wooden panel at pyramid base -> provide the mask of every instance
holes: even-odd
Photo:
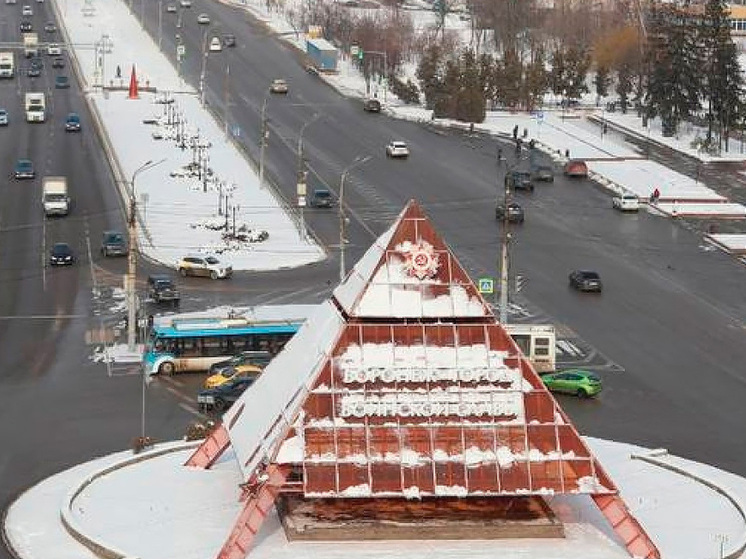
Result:
[[[362,540],[448,540],[534,538],[564,538],[564,528],[542,497],[489,497],[464,499],[438,497],[415,500],[396,498],[352,498],[338,499],[306,498],[298,494],[282,493],[276,503],[278,512],[288,540],[320,540],[329,541]]]

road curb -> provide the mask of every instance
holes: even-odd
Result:
[[[665,457],[669,456],[667,449],[652,449],[645,453],[638,454],[634,453],[630,455],[631,459],[645,462],[688,478],[705,486],[727,499],[733,506],[739,514],[743,522],[743,530],[741,534],[741,540],[736,548],[726,554],[721,556],[721,559],[735,559],[741,556],[746,549],[746,503],[729,492],[727,488],[723,487],[712,481],[706,478],[689,471],[682,467],[666,462]]]
[[[65,529],[71,537],[90,550],[95,554],[106,559],[128,559],[130,555],[107,542],[84,533],[83,529],[71,513],[75,500],[83,491],[97,480],[111,473],[131,465],[172,453],[198,447],[202,441],[179,442],[165,448],[158,448],[126,458],[87,475],[79,484],[68,491],[60,509],[60,519]]]

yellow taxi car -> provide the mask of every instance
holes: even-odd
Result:
[[[230,381],[236,380],[241,378],[256,377],[260,376],[263,370],[262,368],[256,365],[248,364],[244,364],[233,367],[229,367],[222,369],[219,373],[209,376],[204,383],[204,388],[208,389],[220,386]]]

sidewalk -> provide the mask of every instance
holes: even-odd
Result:
[[[20,559],[93,559],[92,548],[100,555],[112,557],[214,559],[242,505],[237,499],[240,470],[231,452],[222,457],[210,471],[182,467],[191,450],[190,443],[173,442],[139,455],[123,452],[94,460],[57,474],[32,487],[10,506],[3,528],[7,540]],[[658,546],[664,559],[710,559],[718,555],[722,543],[725,558],[737,555],[746,543],[746,532],[743,509],[746,500],[746,479],[692,461],[626,444],[589,438],[588,443],[620,488],[623,497]],[[457,556],[484,559],[498,555],[504,559],[523,559],[530,556],[545,559],[623,559],[629,556],[589,498],[583,495],[546,498],[565,527],[566,538],[478,541],[378,541],[318,542],[288,541],[274,511],[261,529],[249,556],[258,559],[342,559],[352,554],[361,559],[447,559]]]

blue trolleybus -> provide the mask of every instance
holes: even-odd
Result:
[[[212,364],[246,351],[267,351],[275,355],[300,328],[314,305],[279,305],[272,307],[256,307],[246,317],[232,312],[229,316],[195,316],[189,317],[177,315],[159,318],[153,325],[143,358],[145,373],[151,375],[159,373],[169,375],[180,372],[207,371]]]

